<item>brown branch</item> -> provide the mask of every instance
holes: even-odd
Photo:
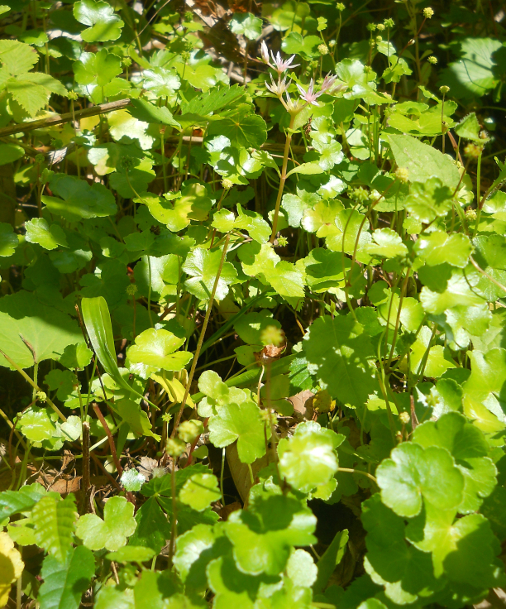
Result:
[[[107,436],[112,457],[118,473],[121,477],[123,470],[118,458],[114,441],[112,434],[108,425],[100,409],[96,403],[94,403],[93,408],[102,425]]]
[[[98,115],[125,108],[130,104],[130,99],[124,99],[113,102],[101,104],[78,111],[65,113],[60,115],[56,115],[42,119],[5,127],[0,129],[0,138],[21,132],[31,131],[35,129],[48,127],[79,119]]]

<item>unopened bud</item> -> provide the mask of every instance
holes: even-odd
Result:
[[[483,147],[475,144],[473,143],[469,143],[464,149],[464,153],[468,158],[475,159],[479,158],[483,151]]]
[[[181,423],[178,428],[178,437],[186,443],[192,443],[196,438],[203,433],[204,427],[201,421],[197,419],[191,419],[193,420],[188,420]]]
[[[430,7],[425,7],[422,12],[425,19],[430,19],[432,18],[434,14],[434,10]]]
[[[166,445],[166,453],[173,457],[178,457],[184,452],[186,448],[186,444],[182,440],[174,438],[168,438]]]
[[[410,415],[406,412],[404,411],[399,414],[399,418],[400,422],[404,425],[407,425],[410,421]]]
[[[395,172],[395,176],[400,183],[405,184],[409,181],[409,170],[406,168],[402,167],[398,167]]]

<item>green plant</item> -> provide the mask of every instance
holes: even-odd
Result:
[[[292,2],[218,8],[208,3],[129,3],[92,0],[62,3],[7,1],[0,43],[0,274],[0,372],[2,380],[0,488],[0,606],[78,608],[82,601],[99,608],[154,608],[353,609],[438,606],[454,609],[478,603],[504,584],[506,377],[506,196],[505,131],[496,121],[506,71],[504,17],[491,18],[481,2],[379,2]]]

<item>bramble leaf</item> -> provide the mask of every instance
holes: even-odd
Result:
[[[69,553],[64,561],[59,561],[52,556],[46,556],[42,566],[41,575],[44,581],[40,588],[38,598],[41,609],[76,609],[80,606],[82,594],[86,591],[95,572],[95,562],[92,552],[84,546],[78,546]]]
[[[77,516],[74,496],[70,494],[62,501],[57,501],[53,496],[45,496],[36,504],[32,510],[32,520],[34,524],[34,533],[37,544],[44,548],[46,551],[60,563],[65,561],[68,553],[71,549],[72,537],[74,531],[76,516]]]

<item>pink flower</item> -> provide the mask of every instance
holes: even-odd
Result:
[[[335,82],[338,76],[327,75],[322,83],[320,91],[316,92],[314,90],[314,82],[312,78],[308,87],[307,91],[299,84],[296,85],[301,95],[301,99],[312,105],[319,106],[317,99],[319,97],[324,93],[332,89]],[[338,90],[343,87],[339,86],[333,89],[334,91]]]
[[[318,97],[322,94],[322,91],[315,93],[314,90],[314,82],[312,78],[308,87],[307,91],[299,84],[296,85],[301,95],[301,99],[312,105],[319,106],[318,102],[316,101]]]
[[[265,41],[262,41],[261,46],[261,53],[262,59],[268,66],[277,71],[279,75],[283,74],[289,68],[294,68],[299,66],[300,64],[292,64],[295,57],[293,54],[289,59],[283,60],[279,52],[275,56],[271,50],[269,58],[269,51]],[[272,63],[270,62],[272,57]]]
[[[271,73],[270,77],[272,84],[265,83],[266,88],[274,94],[278,96],[282,96],[287,89],[288,85],[286,81],[286,77],[281,80],[280,78],[277,83],[274,80]]]

